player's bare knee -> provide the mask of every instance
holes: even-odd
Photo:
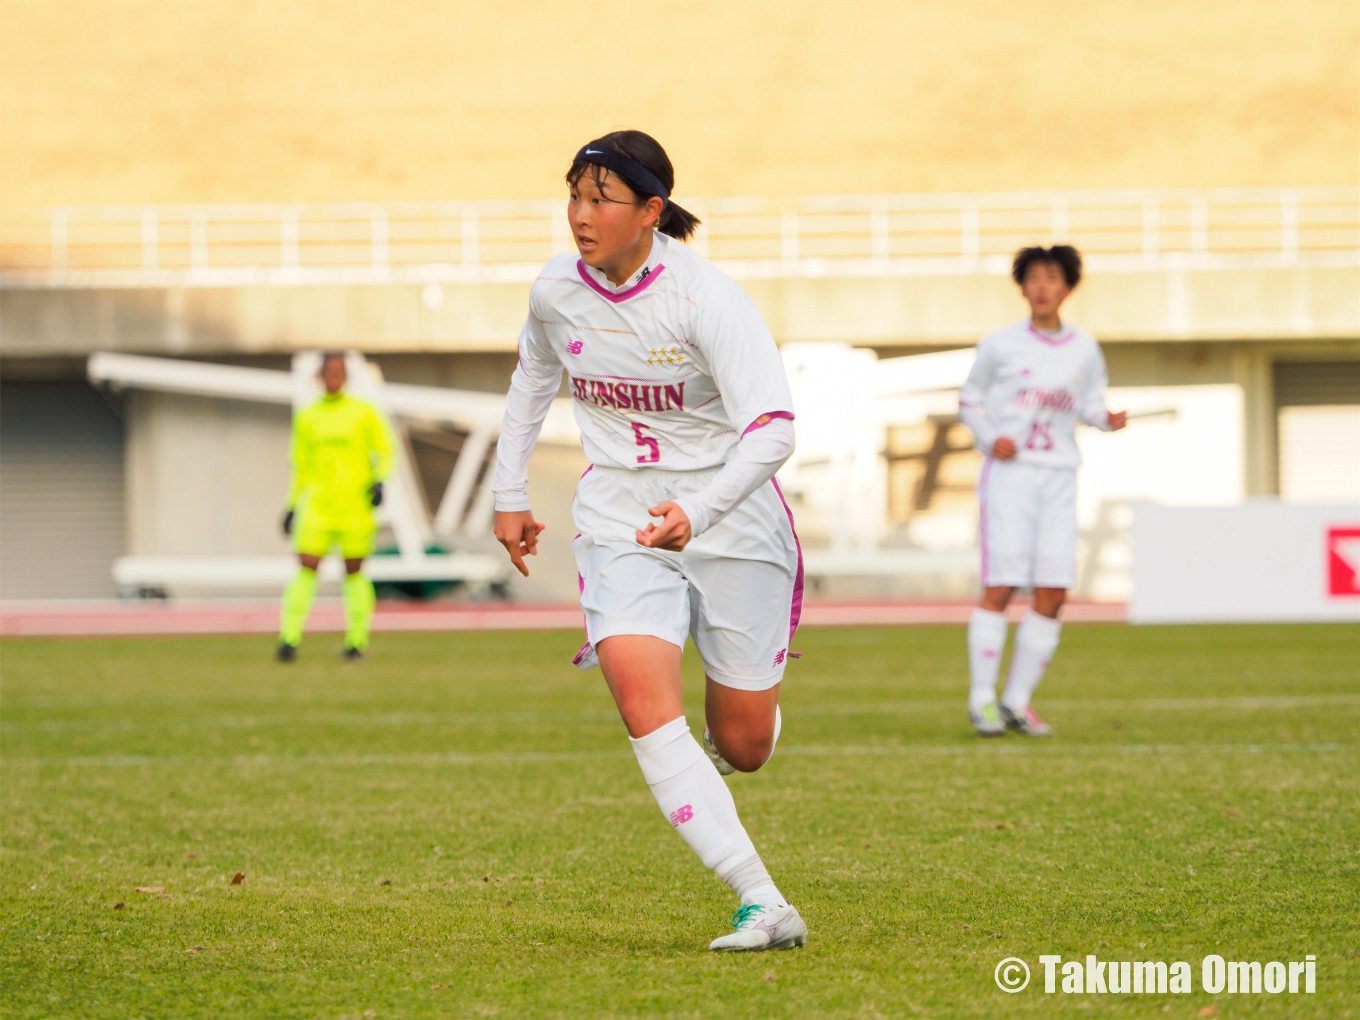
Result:
[[[1006,609],[1015,591],[1015,587],[1006,587],[996,586],[985,589],[981,605],[983,609],[994,612],[1000,612]]]
[[[1053,618],[1057,617],[1066,600],[1067,594],[1066,589],[1037,589],[1035,593],[1034,609],[1041,615]]]
[[[725,728],[720,725],[716,728],[710,726],[710,736],[722,758],[739,771],[748,773],[757,771],[770,758],[774,743],[774,733],[772,728],[767,732],[740,731],[730,727]]]
[[[736,770],[745,773],[751,773],[760,769],[770,758],[773,745],[772,734],[770,738],[762,741],[750,740],[742,742],[730,754],[725,750],[722,755]]]

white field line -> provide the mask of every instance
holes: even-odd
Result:
[[[130,732],[156,730],[253,729],[257,728],[338,726],[370,727],[470,725],[615,721],[618,715],[611,709],[598,710],[412,713],[395,713],[327,712],[292,715],[248,715],[195,718],[88,720],[37,720],[0,722],[0,733],[49,732]],[[1205,710],[1250,711],[1339,706],[1360,706],[1360,694],[1131,699],[1056,699],[1042,701],[1043,707],[1063,711],[1186,711]],[[798,714],[810,717],[821,715],[910,714],[957,711],[959,699],[934,699],[925,701],[868,703],[856,705],[801,705],[797,709]]]
[[[278,755],[141,755],[24,757],[0,760],[0,766],[19,768],[59,767],[63,768],[176,767],[187,765],[223,765],[252,768],[315,766],[352,767],[377,766],[468,766],[528,764],[590,760],[632,760],[633,754],[623,750],[574,751],[509,751],[462,753],[405,753]],[[1012,741],[1008,744],[992,743],[968,745],[796,745],[779,749],[778,753],[798,756],[829,757],[982,756],[1040,754],[1047,756],[1272,754],[1277,753],[1333,753],[1360,748],[1359,743],[1319,742],[1282,742],[1247,744],[1174,744],[1076,745]]]

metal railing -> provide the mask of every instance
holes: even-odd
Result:
[[[1158,191],[1095,191],[697,199],[684,202],[705,221],[690,245],[737,277],[830,276],[1004,273],[1014,250],[1026,244],[1074,242],[1095,270],[1360,265],[1360,187],[1315,187]],[[552,253],[572,250],[563,201],[538,201],[78,207],[0,212],[0,287],[280,285],[413,282],[486,282],[531,280]]]

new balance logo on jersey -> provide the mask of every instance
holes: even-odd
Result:
[[[573,355],[581,355],[583,348],[583,341],[577,340],[571,340],[567,342],[566,347],[569,353]]]
[[[684,410],[684,393],[685,383],[681,382],[673,385],[639,385],[635,383],[612,382],[571,377],[572,394],[575,399],[602,407],[608,407],[623,410],[654,411]]]
[[[691,820],[694,814],[692,805],[686,804],[670,813],[669,820],[673,827],[677,828],[682,824]]]

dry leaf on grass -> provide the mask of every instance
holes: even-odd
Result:
[[[113,910],[121,910],[125,908],[125,904],[122,902],[118,902],[113,905]]]
[[[246,874],[237,871],[232,878],[230,884],[234,886],[243,884],[246,880]]]
[[[135,892],[146,894],[163,894],[167,892],[166,887],[162,886],[140,886],[135,888]]]
[[[1216,1006],[1210,1005],[1202,1008],[1198,1011],[1198,1016],[1206,1018],[1218,1016],[1220,1011]]]
[[[431,990],[440,990],[445,989],[450,986],[446,984],[434,984],[430,986]]]

